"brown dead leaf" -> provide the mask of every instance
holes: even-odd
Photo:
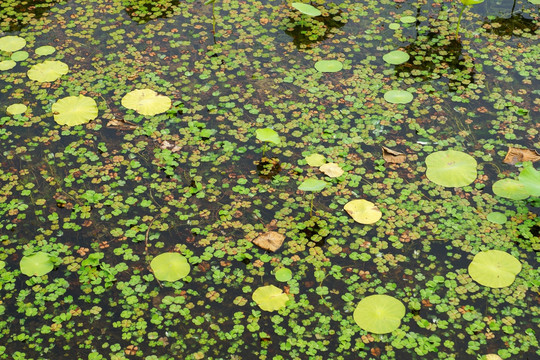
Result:
[[[259,236],[252,242],[263,249],[268,250],[273,252],[280,248],[285,238],[285,236],[279,233],[274,231],[270,231]]]
[[[137,128],[137,125],[121,120],[113,119],[108,122],[106,126],[110,128],[113,128],[119,130],[133,130]]]
[[[522,162],[529,161],[534,162],[540,160],[540,155],[537,151],[526,149],[521,149],[509,147],[508,151],[503,161],[505,163],[509,164],[514,165],[518,162]]]
[[[396,164],[402,163],[406,161],[406,156],[405,154],[391,149],[383,146],[382,148],[383,154],[383,158],[386,162],[391,163],[398,163]]]

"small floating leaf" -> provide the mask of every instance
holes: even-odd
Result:
[[[497,195],[502,197],[507,198],[514,200],[522,200],[528,198],[530,194],[527,190],[524,184],[519,181],[512,179],[502,179],[494,183],[492,187],[493,193]]]
[[[334,163],[327,163],[321,166],[320,166],[319,170],[328,176],[332,178],[338,177],[342,175],[343,175],[344,172],[338,164]]]
[[[337,72],[343,69],[343,65],[340,61],[336,60],[320,60],[315,63],[315,68],[320,72]]]
[[[321,191],[325,188],[327,184],[325,181],[311,178],[307,179],[301,183],[298,189],[302,191],[310,191],[317,192]]]
[[[480,252],[476,254],[469,266],[468,269],[469,274],[474,280],[482,285],[494,288],[500,288],[510,286],[514,281],[516,276],[522,269],[521,263],[513,256],[503,251],[497,250],[487,250],[489,251]]]
[[[275,311],[285,306],[286,302],[289,300],[288,295],[284,293],[281,289],[273,285],[269,285],[267,286],[263,286],[258,288],[253,292],[252,297],[253,301],[255,301],[262,310],[267,311]]]
[[[400,50],[396,50],[391,52],[384,55],[383,58],[384,61],[390,64],[397,65],[402,64],[408,61],[410,57],[406,52]]]
[[[38,47],[35,51],[35,53],[40,56],[44,56],[52,54],[57,50],[52,46],[50,46],[46,45],[48,46],[44,46]]]
[[[172,252],[167,252],[161,254],[157,256],[151,261],[150,265],[155,276],[158,280],[165,281],[175,281],[181,279],[185,277],[189,274],[190,270],[190,266],[185,257],[178,253]]]
[[[427,166],[426,175],[429,180],[439,185],[447,187],[462,187],[470,184],[477,178],[477,162],[473,157],[461,151],[448,150],[435,152],[427,156],[425,161]]]
[[[26,40],[20,37],[16,36],[7,36],[0,38],[0,51],[13,52],[17,51],[23,48],[26,44]]]
[[[273,231],[269,231],[259,236],[252,242],[263,249],[274,252],[280,248],[285,238],[283,234]]]
[[[524,187],[527,192],[532,196],[540,196],[540,171],[536,170],[530,162],[524,164],[523,170],[519,173],[519,181]]]
[[[501,225],[505,223],[506,223],[507,219],[506,215],[502,214],[504,213],[496,212],[491,212],[491,213],[487,215],[487,220],[494,223],[501,224]]]
[[[0,71],[10,70],[11,69],[17,65],[17,64],[15,61],[11,60],[3,60],[5,61],[0,61]]]
[[[62,76],[68,73],[69,69],[68,65],[60,61],[55,61],[47,60],[42,63],[37,64],[33,66],[28,70],[27,75],[30,79],[35,81],[42,82],[52,82],[56,80]]]
[[[416,17],[412,16],[402,16],[400,19],[401,22],[405,24],[413,23],[416,22]]]
[[[537,151],[528,149],[524,149],[509,147],[506,155],[503,162],[509,164],[514,165],[518,162],[523,162],[530,161],[534,162],[540,160],[540,155]]]
[[[291,3],[292,8],[293,7],[300,12],[306,15],[314,17],[319,16],[323,13],[312,5],[296,2],[295,3]]]
[[[389,333],[399,328],[401,324],[401,320],[404,316],[406,311],[405,307],[401,301],[391,296],[385,295],[371,295],[361,300],[357,306],[353,314],[353,317],[356,323],[363,329],[372,333],[379,334]]]
[[[357,222],[363,224],[372,224],[378,221],[382,217],[382,213],[375,204],[371,202],[364,199],[356,199],[358,200],[353,200],[347,203],[344,208],[351,217]]]
[[[84,124],[96,118],[98,114],[98,110],[96,102],[92,98],[80,95],[78,96],[74,96],[66,97],[57,101],[56,103],[52,105],[52,111],[54,114],[54,119],[58,124],[72,126]]]
[[[11,55],[11,59],[18,62],[18,61],[22,61],[26,60],[29,56],[29,53],[25,51],[17,51]]]
[[[275,272],[275,276],[276,280],[282,282],[286,282],[292,279],[292,272],[290,269],[286,268],[281,268]]]
[[[390,90],[384,94],[384,99],[387,101],[391,103],[398,104],[405,104],[411,102],[413,99],[413,95],[407,91],[401,90]]]
[[[53,257],[47,253],[43,252],[38,252],[31,255],[24,256],[20,261],[20,268],[22,273],[28,276],[41,276],[46,274],[53,270],[54,265],[51,259]]]
[[[151,89],[140,89],[129,92],[122,98],[121,102],[124,107],[134,110],[143,115],[150,116],[156,115],[164,112],[170,109],[172,103],[170,98],[159,94]]]
[[[6,112],[11,115],[17,115],[26,112],[27,108],[27,106],[23,104],[13,104],[8,107],[7,106]]]
[[[316,167],[320,167],[320,166],[325,164],[326,162],[325,158],[323,155],[319,154],[312,154],[308,156],[305,159],[308,165]]]
[[[280,144],[280,140],[279,135],[276,131],[270,128],[264,128],[262,129],[257,129],[256,132],[256,136],[258,140],[265,142],[270,142],[276,145]]]

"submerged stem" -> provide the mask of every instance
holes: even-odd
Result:
[[[460,24],[464,10],[467,8],[467,5],[463,5],[459,15],[458,21],[456,29],[456,39],[459,35]]]

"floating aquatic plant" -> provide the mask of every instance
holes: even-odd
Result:
[[[0,51],[10,52],[14,52],[19,50],[23,48],[26,44],[26,40],[25,39],[18,36],[5,36],[1,38],[0,39]]]
[[[343,63],[337,60],[320,60],[315,63],[315,68],[320,72],[337,72],[343,69]]]
[[[290,5],[303,14],[313,17],[319,16],[322,14],[320,10],[309,4],[308,4],[296,2]]]
[[[466,9],[474,5],[482,3],[485,0],[461,0],[462,6],[459,16],[458,21],[456,28],[456,39],[459,35],[460,25],[462,17],[463,14]]]
[[[309,166],[319,167],[325,164],[326,162],[325,158],[323,155],[319,154],[312,154],[304,158]]]
[[[344,171],[338,164],[334,163],[326,163],[319,167],[319,170],[328,176],[332,178],[338,177],[344,174]]]
[[[179,253],[173,252],[165,252],[153,258],[150,264],[155,277],[159,280],[164,281],[177,281],[187,276],[190,271],[190,266],[185,257]]]
[[[47,253],[43,252],[38,252],[33,254],[24,256],[20,261],[20,268],[22,273],[28,276],[41,276],[46,274],[53,270],[54,266],[51,255]]]
[[[477,162],[473,157],[461,151],[448,150],[446,151],[439,151],[431,154],[426,157],[426,175],[428,179],[437,184],[447,187],[462,187],[470,184],[477,178]]]
[[[11,115],[17,115],[26,112],[27,108],[27,106],[23,104],[13,104],[9,106],[8,106],[6,110],[7,113]]]
[[[511,255],[503,251],[497,250],[490,250],[477,253],[468,267],[469,274],[474,280],[482,285],[494,288],[500,288],[510,286],[514,281],[516,275],[521,271],[522,266],[518,259]]]
[[[405,104],[410,102],[413,100],[413,96],[410,92],[403,90],[389,90],[391,91],[387,91],[384,95],[384,99],[389,102],[391,103],[398,104]]]
[[[96,102],[92,98],[80,95],[78,96],[72,96],[61,99],[52,105],[52,111],[54,115],[54,119],[58,124],[72,126],[84,124],[96,118],[98,114],[98,110]]]
[[[363,224],[372,224],[378,221],[382,217],[382,213],[375,204],[371,202],[364,199],[358,199],[347,202],[344,207],[347,213],[357,222]]]
[[[383,56],[383,60],[388,63],[393,65],[397,65],[402,64],[408,61],[410,58],[409,54],[403,51],[399,50],[396,50],[386,54]]]
[[[270,128],[264,128],[262,129],[257,129],[256,132],[256,138],[264,143],[262,154],[263,158],[267,148],[267,143],[271,143],[275,145],[279,145],[281,141],[279,137],[279,134],[274,130]]]
[[[15,67],[17,64],[15,61],[10,59],[11,60],[8,60],[0,61],[0,71],[4,71],[9,70]]]
[[[42,46],[35,49],[35,51],[36,55],[43,56],[49,55],[54,53],[56,50],[53,46],[45,45],[47,46]]]
[[[39,82],[52,82],[58,79],[63,75],[67,74],[69,70],[68,65],[60,61],[52,60],[47,60],[42,63],[37,64],[33,66],[28,70],[27,75],[29,79]]]
[[[170,109],[172,103],[170,98],[159,94],[153,90],[149,89],[138,89],[130,92],[122,98],[121,102],[124,107],[137,111],[140,114],[148,116],[153,116],[165,112]]]
[[[359,302],[353,314],[353,317],[356,323],[363,329],[372,333],[379,334],[389,333],[399,328],[401,324],[401,320],[404,316],[406,311],[405,307],[401,301],[391,296],[385,295],[372,295],[366,297]]]
[[[272,311],[276,311],[284,307],[289,299],[287,295],[283,291],[283,290],[273,285],[269,285],[267,286],[263,286],[258,288],[253,292],[252,297],[253,300],[262,310],[271,312]]]
[[[328,183],[322,180],[311,178],[309,178],[305,180],[299,185],[298,189],[302,191],[316,192],[320,192],[321,191],[326,187]],[[311,215],[313,207],[313,203],[315,195],[313,193],[311,198],[310,205],[310,215]]]

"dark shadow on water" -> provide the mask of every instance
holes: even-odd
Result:
[[[125,10],[131,18],[133,20],[141,24],[143,24],[155,19],[170,17],[174,15],[179,5],[179,0],[123,0]]]
[[[487,19],[484,21],[484,25],[488,25],[487,32],[495,34],[499,36],[515,36],[522,37],[524,33],[532,34],[538,29],[538,25],[531,19],[526,18],[523,14],[519,13],[515,13],[508,17],[498,17],[492,20]]]
[[[271,158],[263,157],[257,165],[257,172],[259,176],[264,179],[271,180],[281,171],[281,166],[278,158]]]
[[[328,38],[332,29],[338,29],[344,26],[346,22],[336,21],[332,15],[327,17],[320,16],[311,18],[309,22],[298,23],[294,18],[288,18],[288,28],[284,32],[292,38],[294,45],[298,48],[309,47],[309,45],[318,43]],[[341,13],[341,10],[338,15]]]
[[[9,32],[18,31],[27,26],[33,21],[41,18],[46,15],[53,6],[59,2],[58,0],[2,0],[0,3],[0,21],[2,24],[0,28],[3,31]]]

